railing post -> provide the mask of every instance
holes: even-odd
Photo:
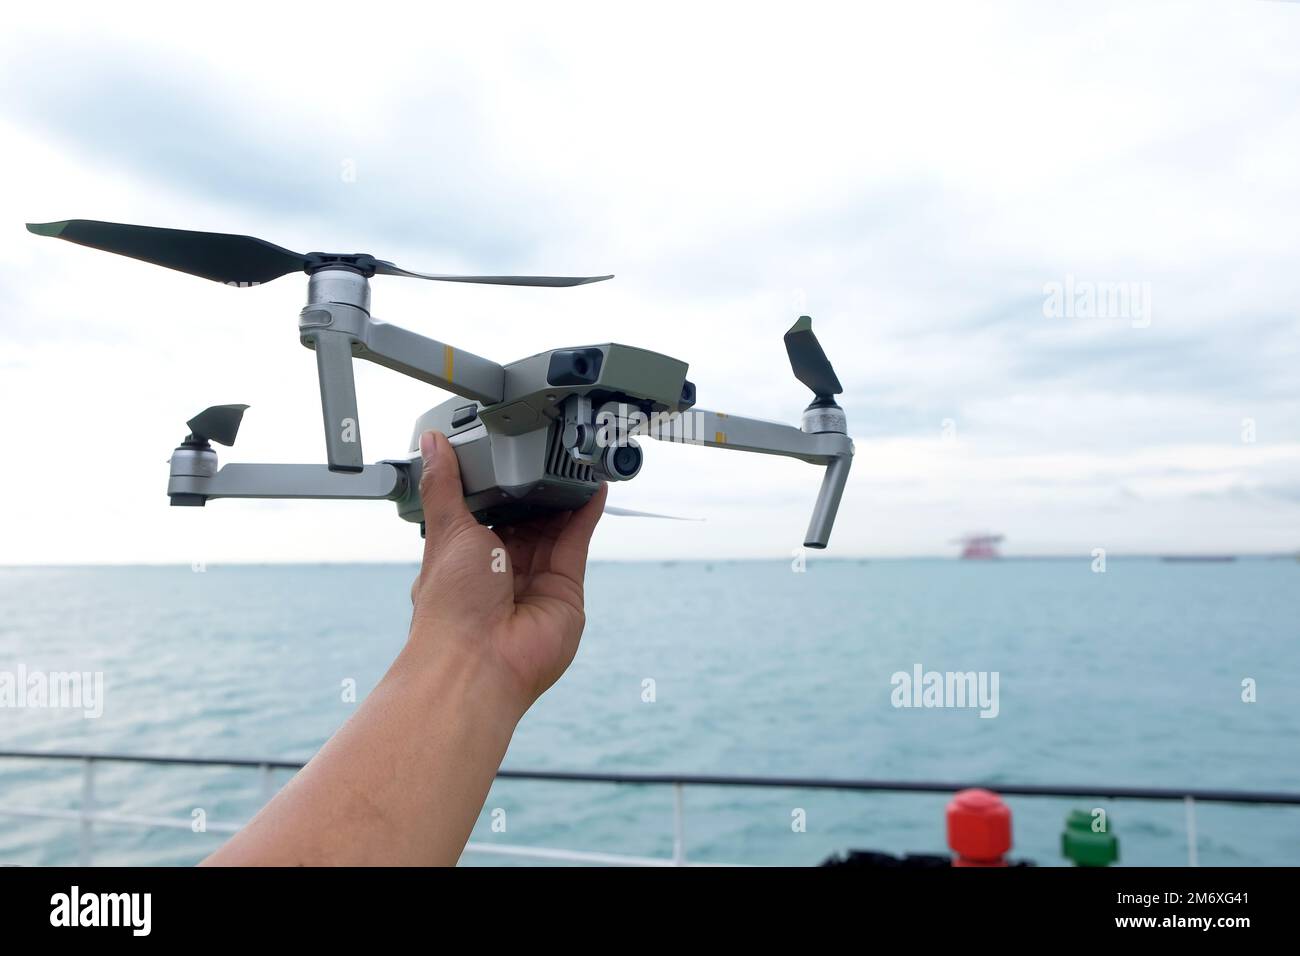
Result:
[[[684,812],[683,785],[679,782],[673,782],[674,821],[673,844],[673,862],[675,866],[684,866],[686,862],[685,840],[684,833]]]
[[[1197,845],[1198,839],[1197,835],[1195,809],[1195,799],[1188,794],[1184,799],[1188,849],[1188,866],[1193,867],[1198,867],[1198,860]]]
[[[79,865],[83,867],[91,867],[93,858],[93,838],[94,786],[95,760],[86,757],[83,761],[83,775],[81,801],[81,812],[79,846]]]
[[[271,766],[268,764],[259,764],[259,773],[262,804],[265,805],[271,798],[274,794],[274,783]]]

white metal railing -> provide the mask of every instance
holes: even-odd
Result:
[[[1089,787],[1023,784],[951,783],[923,781],[847,780],[822,778],[517,770],[500,770],[498,779],[672,787],[672,856],[652,857],[519,845],[469,842],[465,853],[601,865],[648,867],[740,865],[689,862],[686,854],[684,792],[686,786],[769,788],[869,792],[952,793],[972,787],[985,787],[1007,796],[1056,797],[1087,797],[1184,802],[1189,867],[1197,865],[1196,801],[1236,804],[1300,806],[1300,793],[1222,790],[1191,788]],[[95,824],[193,830],[193,821],[189,819],[120,813],[98,808],[94,784],[97,765],[115,763],[255,769],[258,773],[263,804],[275,793],[274,771],[301,769],[303,762],[268,759],[188,757],[52,751],[0,750],[0,758],[79,762],[83,771],[79,809],[58,809],[42,807],[0,806],[0,816],[70,821],[79,824],[78,863],[83,866],[93,866]],[[204,832],[235,834],[243,824],[204,820]]]

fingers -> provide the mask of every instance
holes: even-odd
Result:
[[[609,486],[604,482],[587,503],[575,511],[558,533],[550,549],[549,558],[549,571],[566,576],[581,586],[584,577],[590,541],[603,512]]]
[[[420,436],[420,447],[423,463],[419,489],[426,523],[426,552],[455,528],[475,523],[465,504],[457,457],[455,452],[443,433],[427,430]]]
[[[536,543],[535,537],[521,532],[520,526],[512,525],[493,529],[506,548],[512,571],[517,582],[526,582],[530,574]]]
[[[535,544],[530,569],[532,574],[542,573],[549,568],[551,552],[563,529],[571,519],[573,511],[558,511],[537,520],[533,526],[532,533]]]

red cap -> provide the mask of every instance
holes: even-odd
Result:
[[[979,787],[958,792],[946,808],[948,845],[956,855],[954,866],[1005,866],[1004,856],[1012,847],[1011,810],[996,793]]]

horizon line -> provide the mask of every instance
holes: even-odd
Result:
[[[919,561],[947,561],[990,564],[1020,561],[1036,561],[1095,560],[1091,552],[1004,554],[991,558],[963,558],[958,554],[879,555],[848,555],[826,556],[817,553],[805,555],[806,560],[826,562]],[[1267,552],[1131,552],[1107,553],[1106,560],[1164,560],[1169,559],[1198,561],[1249,560],[1300,560],[1300,551],[1271,551]],[[258,561],[242,560],[203,562],[206,567],[329,566],[419,566],[422,560],[315,560],[288,559]],[[39,569],[159,568],[192,567],[193,562],[177,561],[137,561],[133,562],[0,563],[0,570]],[[591,559],[588,564],[683,564],[788,562],[792,557],[748,557],[683,557],[609,558]]]

